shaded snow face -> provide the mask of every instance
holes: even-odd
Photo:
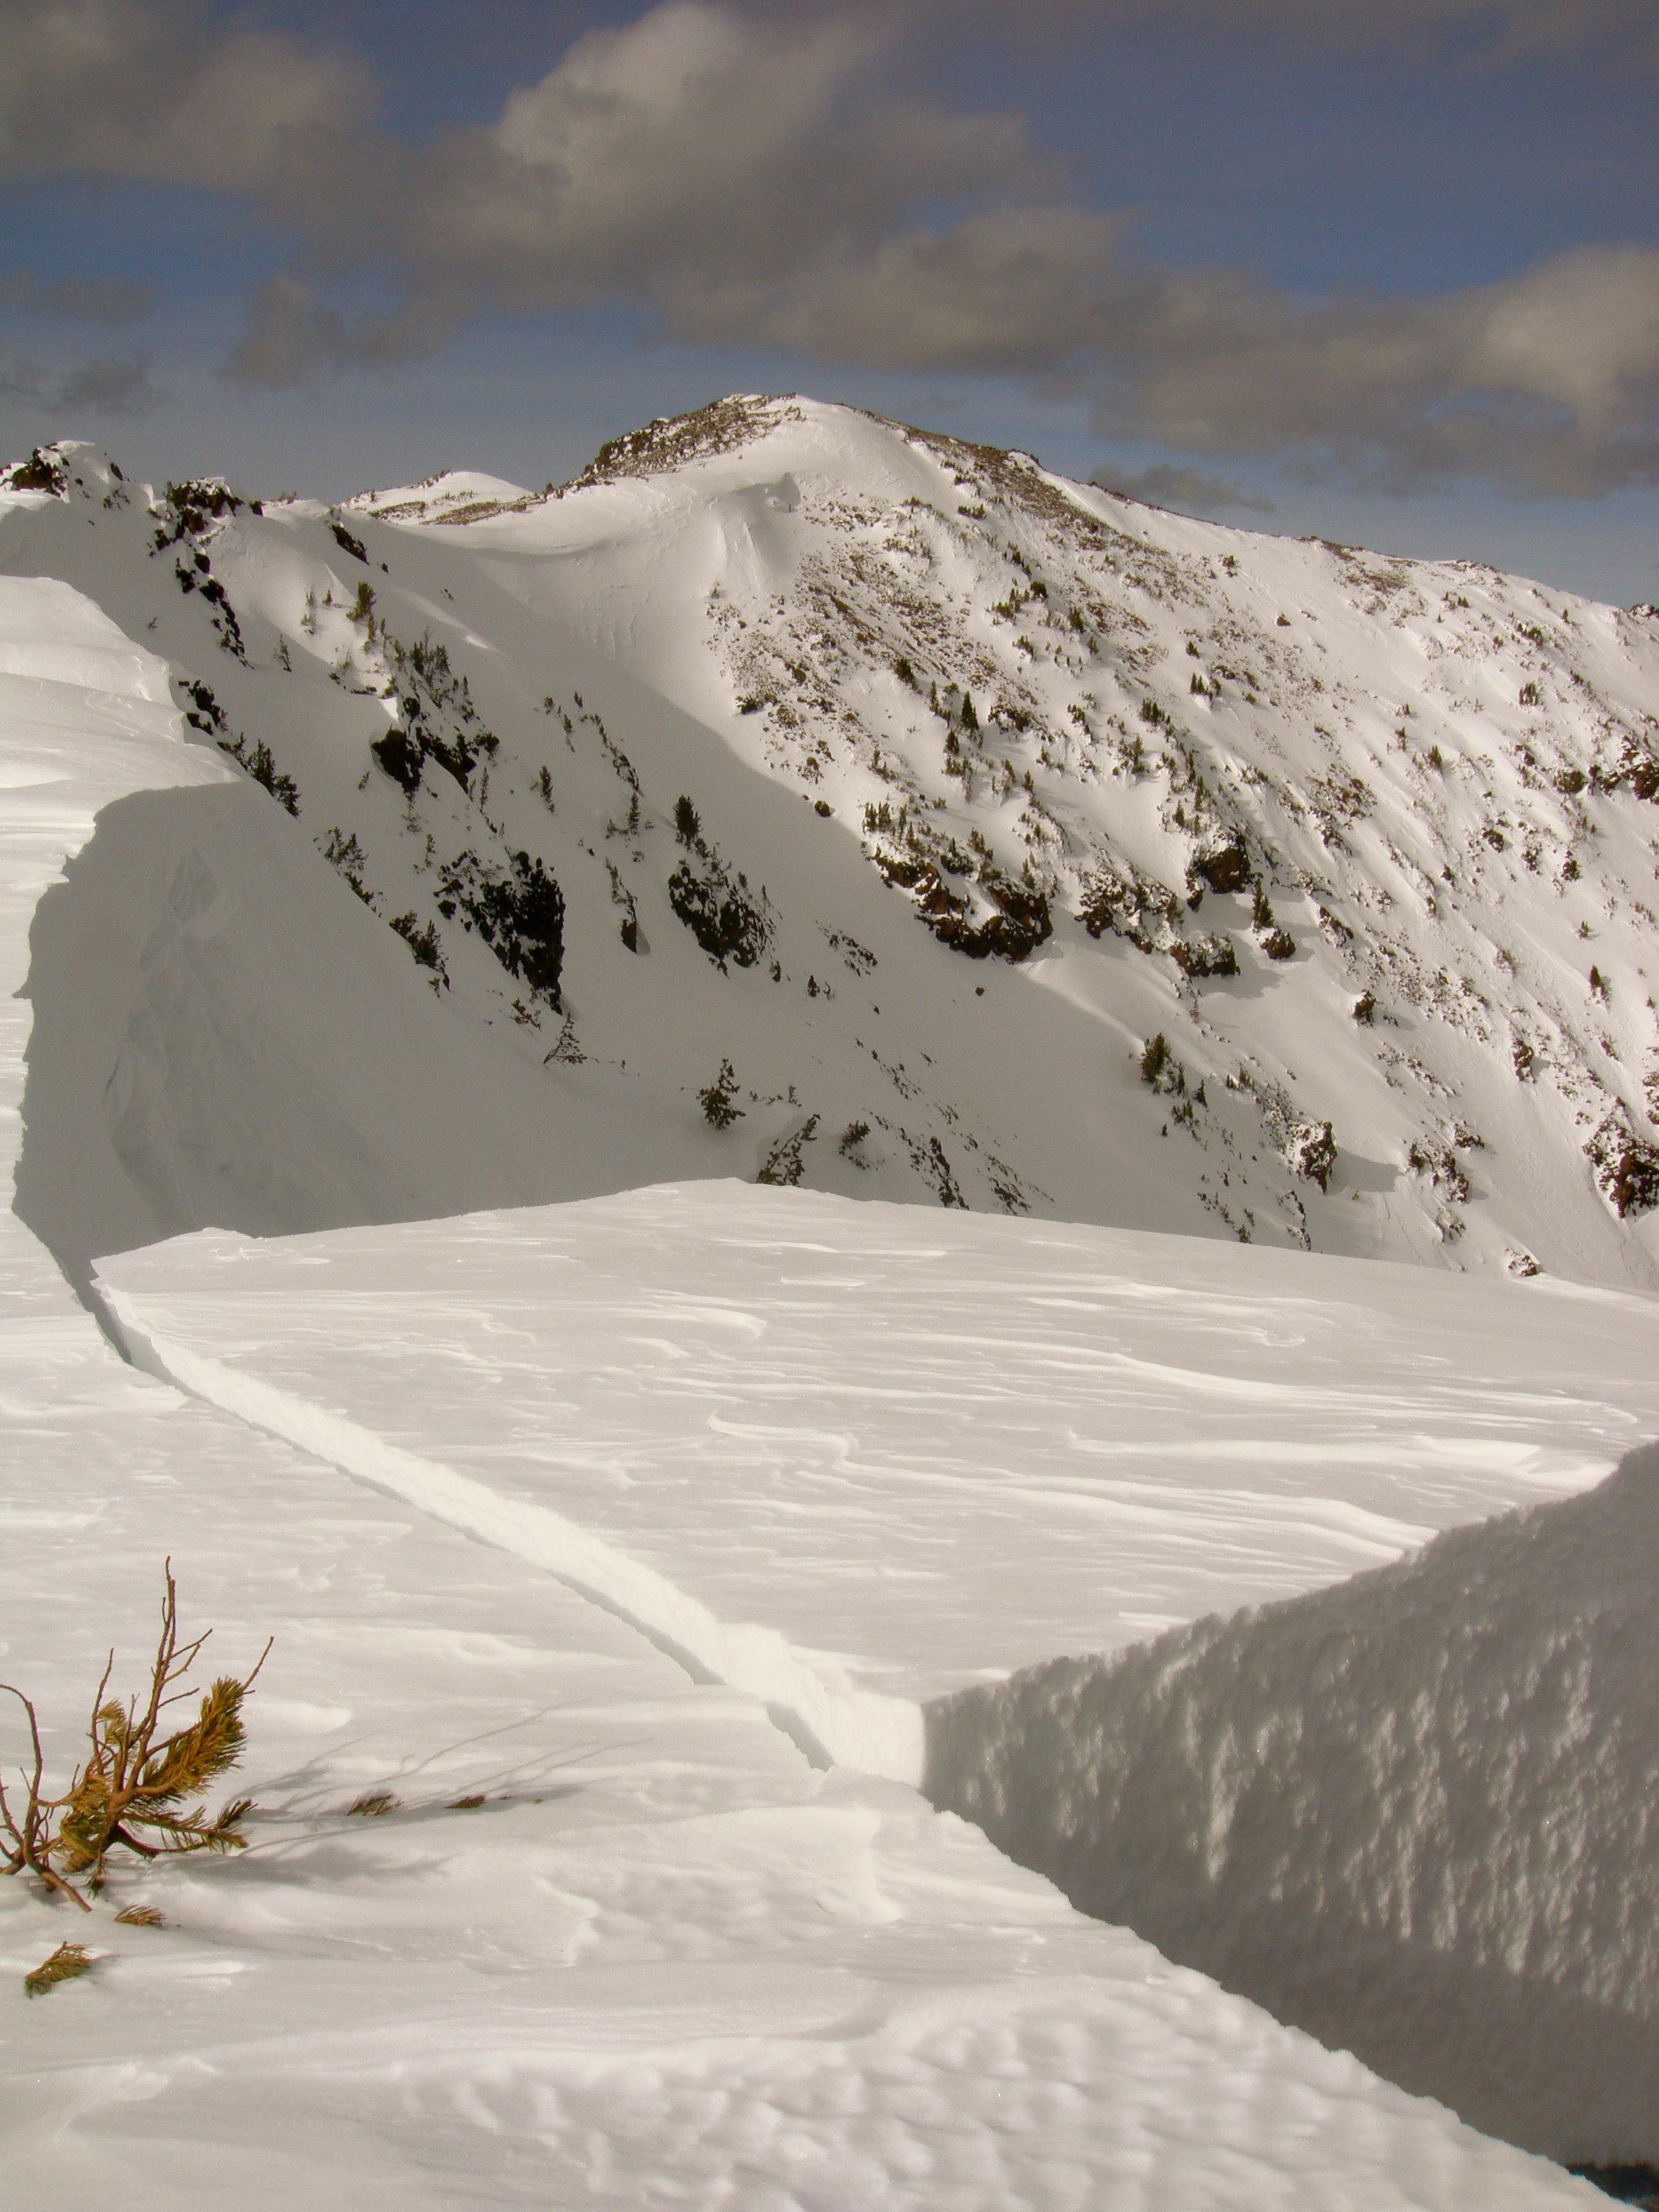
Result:
[[[808,402],[742,399],[619,440],[559,497],[459,475],[331,509],[251,501],[219,483],[133,488],[88,447],[58,449],[53,489],[0,491],[0,550],[9,567],[65,574],[167,659],[191,738],[234,763],[362,908],[330,930],[387,939],[414,994],[433,996],[501,1085],[543,1085],[553,1195],[579,1195],[659,1173],[732,1174],[954,1207],[1047,1214],[1345,1252],[1653,1285],[1659,1192],[1655,848],[1659,837],[1659,633],[1654,623],[1455,563],[1417,564],[1219,530],[1062,483],[1025,460]],[[278,1218],[252,1206],[182,1218],[297,1228],[338,1216],[304,1190]],[[732,1118],[712,1126],[701,1102],[729,1063]],[[37,1026],[76,1018],[42,987]],[[586,1112],[615,1141],[564,1140]]]
[[[1566,2161],[1651,2160],[1659,2144],[1659,1872],[1653,1833],[1659,1771],[1659,1449],[1646,1449],[1590,1495],[1442,1536],[1417,1559],[1301,1601],[1199,1624],[1115,1657],[1060,1659],[930,1707],[927,1791],[1093,1914],[1133,1929],[1163,1950],[1490,2132]]]

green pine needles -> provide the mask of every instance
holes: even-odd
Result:
[[[270,1645],[246,1678],[221,1677],[211,1684],[193,1721],[164,1734],[166,1713],[195,1693],[183,1683],[209,1637],[179,1644],[175,1583],[167,1562],[161,1631],[148,1693],[123,1704],[105,1698],[115,1658],[112,1650],[95,1696],[88,1727],[90,1752],[62,1796],[42,1794],[43,1755],[35,1705],[15,1685],[0,1684],[23,1707],[29,1728],[33,1766],[21,1771],[21,1793],[11,1798],[0,1781],[0,1873],[33,1873],[49,1891],[91,1911],[88,1895],[100,1887],[106,1856],[117,1844],[147,1859],[195,1850],[228,1851],[246,1847],[240,1825],[252,1804],[238,1799],[211,1815],[203,1801],[210,1784],[237,1764],[245,1745],[241,1709]]]
[[[78,1978],[89,1971],[94,1961],[82,1946],[67,1942],[63,1943],[40,1966],[24,1976],[25,1996],[32,1998],[65,1981]]]

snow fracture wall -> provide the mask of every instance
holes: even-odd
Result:
[[[1480,2129],[1565,2161],[1652,2159],[1659,2135],[1659,1447],[1647,1448],[1589,1495],[1445,1534],[1413,1559],[1312,1596],[1200,1623],[1113,1657],[1062,1658],[938,1702],[928,1710],[928,1795],[977,1823],[1014,1858],[1048,1875],[1085,1911],[1119,1923],[1411,2090],[1437,2097]]]

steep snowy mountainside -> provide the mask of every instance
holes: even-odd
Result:
[[[1064,483],[1026,461],[803,400],[736,399],[617,441],[556,496],[459,474],[327,508],[250,501],[216,483],[137,491],[89,447],[53,448],[0,496],[0,569],[65,575],[167,659],[199,741],[228,749],[404,945],[418,981],[545,1090],[561,1196],[616,1187],[662,1133],[659,1174],[707,1173],[1473,1267],[1657,1284],[1654,854],[1659,828],[1659,624],[1457,564],[1413,564],[1217,529]],[[598,1101],[628,1141],[605,1173],[562,1145],[569,1103]]]
[[[1127,947],[1158,973],[1188,1176],[1220,1220],[1245,1233],[1265,1228],[1239,1170],[1264,1138],[1307,1160],[1327,1120],[1339,1147],[1401,1176],[1389,1249],[1499,1256],[1474,1197],[1550,1187],[1560,1211],[1531,1208],[1540,1244],[1574,1212],[1582,1253],[1591,1178],[1616,1217],[1636,1220],[1659,1198],[1654,860],[1659,835],[1659,617],[1598,606],[1467,563],[1418,563],[1218,528],[1068,483],[1014,456],[797,400],[732,402],[620,441],[561,495],[476,518],[467,539],[501,550],[501,571],[665,688],[750,758],[830,805],[941,937],[969,954],[1030,951],[1036,975],[1132,1027],[1151,1020]]]

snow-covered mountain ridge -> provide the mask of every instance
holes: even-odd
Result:
[[[1418,1686],[1459,1657],[1462,1598],[1423,1623],[1369,1578],[1328,1590],[1441,1528],[1590,1483],[1653,1419],[1652,1299],[1564,1280],[1513,1283],[710,1180],[709,1168],[763,1158],[759,1101],[721,1133],[655,1074],[547,1056],[532,1027],[499,1019],[501,991],[605,1018],[599,982],[620,974],[664,1026],[659,1068],[783,1007],[781,1043],[829,1085],[836,1023],[892,1017],[929,1037],[951,1083],[998,1074],[984,1036],[1003,1039],[1017,1104],[1039,1047],[1098,1069],[1100,1025],[1031,989],[1031,969],[940,945],[849,840],[568,629],[514,627],[507,595],[466,610],[535,669],[539,649],[615,732],[648,795],[690,763],[702,819],[660,858],[712,880],[711,854],[742,847],[786,975],[818,915],[874,953],[884,1017],[729,960],[722,975],[664,893],[650,951],[629,951],[617,913],[572,895],[568,943],[522,927],[596,862],[557,794],[566,843],[481,848],[472,931],[433,921],[477,967],[451,991],[319,848],[309,811],[326,797],[331,712],[368,755],[342,804],[388,786],[384,703],[292,655],[247,672],[249,706],[285,713],[253,739],[179,642],[207,649],[210,677],[261,634],[216,543],[186,566],[174,515],[142,518],[143,567],[84,503],[21,494],[25,522],[91,568],[125,627],[57,577],[0,579],[0,1167],[17,1169],[16,1210],[0,1213],[8,1543],[0,1548],[0,1646],[38,1698],[49,1774],[66,1781],[112,1643],[126,1686],[152,1638],[158,1562],[177,1563],[193,1621],[234,1663],[275,1633],[248,1736],[246,1778],[259,1809],[245,1856],[119,1869],[77,1933],[91,1969],[36,2006],[21,1978],[63,1938],[62,1908],[0,1882],[0,2005],[18,2021],[6,2164],[48,2202],[118,2180],[137,2212],[221,2198],[233,2165],[252,2209],[318,2198],[438,2207],[572,2197],[631,2208],[668,2190],[690,2203],[1443,2207],[1599,2201],[1098,1921],[909,1788],[809,1759],[816,1723],[851,1724],[855,1765],[881,1748],[862,1724],[932,1692],[989,1687],[1012,1662],[1132,1646],[1161,1628],[1297,1589],[1314,1595],[1233,1625],[1218,1648],[1289,1662],[1223,1688],[1223,1741],[1272,1753],[1301,1711],[1358,1744],[1422,1742],[1408,1820],[1386,1789],[1310,1816],[1353,1879],[1330,1899],[1316,1984],[1300,1995],[1376,2053],[1343,1991],[1364,1939],[1398,1952],[1426,1927],[1465,2040],[1502,2047],[1518,2009],[1526,2057],[1558,2086],[1562,2006],[1592,2096],[1564,2089],[1540,2127],[1522,2068],[1498,2065],[1504,2099],[1483,2117],[1561,2159],[1652,2157],[1648,1953],[1624,1940],[1646,1907],[1651,1475],[1626,1460],[1622,1517],[1559,1606],[1515,1607],[1490,1573],[1492,1650],[1538,1695],[1511,1698],[1476,1733],[1473,1771],[1440,1761]],[[489,652],[393,629],[434,703],[392,750],[424,806],[429,786],[477,784],[507,696]],[[68,1257],[203,1217],[295,1220],[461,1217],[272,1241],[213,1231],[99,1263],[124,1365],[28,1230],[42,1222]],[[1299,1642],[1379,1610],[1412,1666],[1334,1709]],[[1508,1959],[1509,2010],[1492,2001],[1487,1926],[1513,1950],[1519,1922],[1484,1915],[1492,1869],[1534,1867],[1517,1904],[1575,1945]],[[1238,1979],[1271,1918],[1251,1879],[1266,1863],[1225,1802],[1207,1823],[1239,1898]],[[1441,1856],[1436,1776],[1462,1784],[1452,1890],[1419,1922],[1414,1871]],[[1125,1132],[1115,1206],[1162,1149],[1130,1109],[1168,1095],[1131,1075],[1110,1101]],[[525,1200],[582,1177],[660,1176],[678,1146],[694,1180],[538,1211]],[[1080,1731],[1030,1795],[1036,1850],[1052,1833]],[[399,591],[440,611],[467,580],[409,557]],[[511,922],[520,963],[560,953],[555,983],[508,973],[479,940]],[[969,1747],[988,1775],[1025,1683],[1017,1675]],[[1202,1938],[1202,1882],[1159,1928],[1177,1955]],[[1503,1523],[1431,1572],[1518,1548]],[[1571,1550],[1576,1521],[1553,1504],[1529,1516]],[[1468,2073],[1410,2076],[1461,2108]]]
[[[250,503],[220,484],[139,492],[88,447],[55,448],[0,495],[0,566],[64,575],[168,659],[197,734],[234,752],[411,954],[409,981],[436,989],[482,1059],[544,1076],[551,1196],[684,1172],[738,1173],[866,1194],[1654,1285],[1659,1177],[1659,623],[1463,563],[1417,563],[1222,529],[1065,483],[1028,460],[805,400],[737,398],[617,441],[556,493],[459,475],[324,507]],[[606,1121],[606,1142],[559,1141],[584,1109]],[[302,1208],[257,1228],[324,1225]]]

